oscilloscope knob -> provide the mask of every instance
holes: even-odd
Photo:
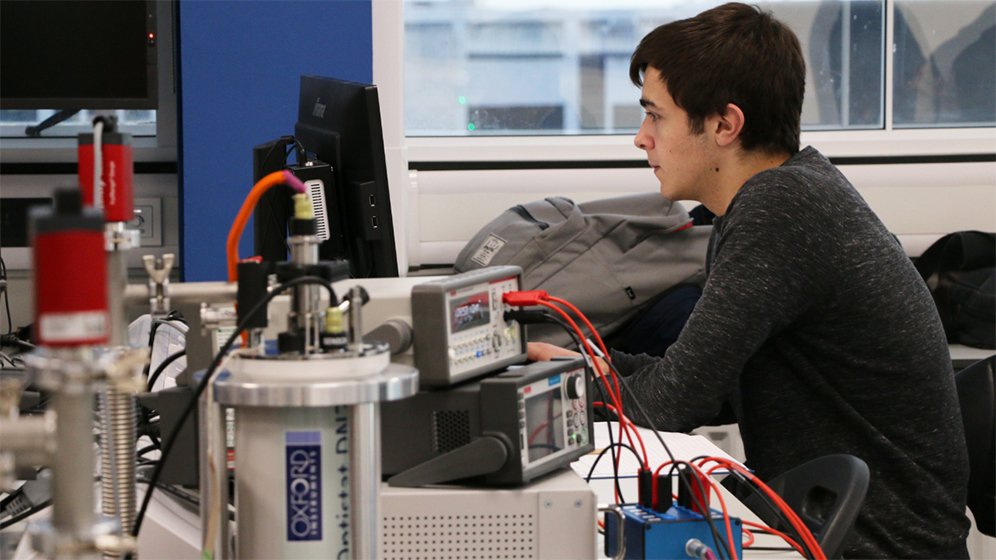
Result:
[[[569,399],[580,399],[584,397],[585,391],[585,386],[584,377],[579,374],[575,374],[568,377],[565,384],[566,392]]]

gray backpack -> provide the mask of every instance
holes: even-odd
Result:
[[[711,226],[691,227],[691,219],[681,204],[673,202],[656,193],[642,193],[576,204],[565,197],[552,197],[509,208],[478,232],[460,252],[454,265],[457,272],[498,265],[519,265],[523,270],[523,290],[540,289],[571,302],[585,314],[603,337],[612,334],[659,294],[680,283],[703,284],[705,258]],[[570,344],[569,335],[556,325],[530,325],[529,340],[549,342],[563,346]]]

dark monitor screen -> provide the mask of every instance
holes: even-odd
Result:
[[[331,166],[331,179],[324,178],[324,201],[329,223],[330,237],[319,246],[319,256],[324,260],[343,258],[349,260],[353,277],[395,277],[399,275],[378,94],[376,86],[311,75],[301,76],[298,118],[293,136],[306,153],[310,168],[299,161],[294,171],[308,186],[310,176],[322,176],[317,162]],[[286,259],[286,226],[291,210],[288,195],[275,189],[263,196],[255,210],[254,241],[256,253],[267,261],[277,261]],[[282,164],[283,150],[273,150],[270,143],[257,147],[254,175],[258,178]]]
[[[157,109],[157,38],[155,0],[99,1],[41,1],[1,0],[0,5],[0,109]]]

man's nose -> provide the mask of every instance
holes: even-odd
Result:
[[[653,148],[653,144],[652,137],[644,131],[644,127],[641,123],[641,126],[634,137],[633,142],[636,147],[648,151]]]

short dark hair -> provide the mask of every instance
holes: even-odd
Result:
[[[643,76],[648,66],[657,69],[676,104],[688,113],[693,134],[703,132],[705,117],[716,114],[724,114],[727,103],[736,104],[745,113],[745,125],[740,136],[743,149],[794,154],[799,151],[800,120],[805,87],[805,63],[797,37],[787,26],[757,7],[739,3],[727,3],[690,18],[662,24],[643,38],[631,58],[630,78],[638,86],[643,86]]]

